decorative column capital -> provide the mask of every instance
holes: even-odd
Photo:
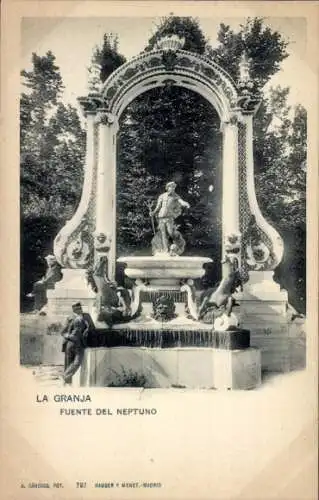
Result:
[[[234,127],[238,127],[238,126],[240,122],[241,124],[242,118],[238,112],[234,111],[235,112],[231,112],[228,118],[223,121],[221,121],[221,130],[224,131],[226,127],[230,127],[228,126]]]
[[[230,115],[228,123],[231,125],[236,126],[238,126],[240,119],[238,113],[234,112],[233,111]]]
[[[243,115],[252,115],[256,114],[261,102],[261,97],[258,92],[254,92],[254,93],[249,90],[240,88],[239,95],[237,101],[237,105]]]
[[[84,96],[77,99],[81,107],[84,116],[93,115],[95,115],[101,103],[101,99],[96,96],[92,96],[88,95],[90,96]]]
[[[117,117],[111,113],[106,109],[99,109],[97,113],[95,121],[96,121],[96,123],[109,126],[116,125],[117,123]]]

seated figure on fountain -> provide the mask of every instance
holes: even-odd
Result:
[[[175,219],[182,214],[182,207],[190,208],[189,203],[185,201],[175,192],[176,184],[175,182],[170,182],[166,184],[166,191],[159,196],[155,209],[150,211],[150,216],[158,215],[158,230],[152,240],[152,248],[153,254],[157,254],[161,253],[173,256],[181,255],[183,253],[185,246],[185,242],[175,223]]]
[[[199,320],[205,323],[213,324],[214,329],[218,329],[220,330],[237,328],[238,324],[237,318],[232,311],[235,302],[233,295],[238,288],[242,289],[242,283],[240,271],[237,267],[237,263],[227,256],[226,256],[222,263],[225,267],[226,272],[224,277],[218,285],[209,289],[204,291],[201,297],[198,313]]]
[[[33,284],[32,292],[26,296],[34,298],[34,313],[40,312],[40,314],[46,314],[44,306],[47,304],[47,289],[54,289],[56,283],[62,279],[62,273],[60,264],[57,261],[55,255],[49,255],[45,257],[47,268],[45,275],[38,281]]]
[[[110,327],[115,323],[119,323],[128,321],[132,319],[131,310],[131,297],[129,291],[123,287],[119,287],[115,281],[112,281],[108,278],[106,273],[108,265],[107,256],[102,254],[98,258],[90,278],[97,294],[96,305],[98,315],[96,320],[104,322]]]

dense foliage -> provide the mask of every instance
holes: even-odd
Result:
[[[190,17],[180,17],[171,15],[171,16],[162,18],[156,27],[156,31],[149,40],[145,50],[149,51],[155,48],[157,43],[162,37],[173,34],[185,39],[183,50],[194,52],[203,55],[209,48],[208,41],[206,40],[204,35],[197,20]]]
[[[209,104],[200,96],[183,89],[164,87],[140,96],[128,109],[122,120],[119,137],[118,185],[119,222],[118,241],[120,251],[127,251],[127,244],[133,252],[143,246],[150,249],[151,225],[148,214],[148,203],[155,204],[157,197],[164,188],[166,182],[173,180],[178,184],[178,193],[191,204],[191,210],[185,213],[181,219],[182,231],[188,242],[188,249],[197,249],[202,246],[206,247],[212,244],[215,232],[220,230],[221,220],[219,197],[220,190],[216,186],[220,186],[221,133],[216,114]],[[211,184],[215,187],[213,194],[208,189]],[[194,106],[197,111],[194,115]]]
[[[230,74],[232,78],[236,81],[238,77],[238,64],[243,52],[245,51],[250,61],[250,71],[252,79],[258,89],[262,89],[266,83],[274,74],[280,70],[281,63],[288,55],[286,48],[288,44],[279,32],[273,30],[266,24],[262,18],[249,18],[245,24],[240,26],[240,30],[236,32],[227,25],[221,23],[218,35],[218,45],[215,49],[208,48],[207,53]]]
[[[22,299],[31,288],[32,282],[43,274],[46,268],[44,257],[52,252],[53,240],[57,232],[71,216],[79,202],[83,180],[83,166],[85,150],[85,135],[75,108],[62,102],[63,86],[62,79],[53,54],[49,51],[45,56],[32,55],[32,70],[21,72],[24,89],[21,95],[20,106],[20,170],[21,246],[21,293]]]
[[[85,143],[85,134],[82,128],[76,109],[69,105],[64,105],[61,99],[63,88],[62,79],[53,54],[49,52],[43,57],[33,54],[32,59],[33,67],[31,71],[22,71],[24,90],[21,95],[20,108],[21,131],[20,136],[21,194],[21,209],[23,218],[29,217],[50,216],[57,213],[62,218],[69,217],[79,200],[83,178],[83,166]]]
[[[100,78],[103,83],[108,77],[114,71],[119,67],[126,62],[125,57],[118,52],[118,47],[119,43],[118,38],[116,35],[106,33],[103,38],[103,42],[101,47],[97,46],[94,51],[92,60],[97,63],[101,66],[101,71]]]

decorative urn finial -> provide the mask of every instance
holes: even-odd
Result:
[[[162,60],[166,70],[169,71],[173,70],[176,64],[178,58],[177,51],[183,47],[185,43],[185,38],[177,35],[166,35],[161,38],[157,43],[157,48],[162,51]]]
[[[238,82],[240,90],[250,91],[253,87],[253,81],[251,80],[250,71],[250,60],[247,55],[246,51],[245,50],[242,54],[239,64],[239,82]]]
[[[175,52],[180,49],[182,49],[185,43],[185,38],[177,35],[166,35],[161,38],[157,43],[157,48],[158,48],[164,52]]]
[[[92,60],[92,64],[91,65],[88,69],[88,90],[89,94],[95,94],[100,92],[101,88],[101,80],[100,76],[101,72],[101,66],[96,60]]]
[[[240,76],[239,80],[241,84],[247,84],[250,80],[250,63],[246,52],[244,51],[242,54],[239,65],[239,70]]]
[[[249,59],[247,54],[244,49],[239,64],[239,76],[237,84],[238,92],[238,97],[237,102],[238,106],[246,112],[251,112],[255,113],[261,101],[260,92],[257,86],[257,82],[251,78],[251,59]]]

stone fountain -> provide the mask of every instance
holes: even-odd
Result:
[[[150,387],[166,387],[175,386],[238,389],[255,388],[260,382],[261,367],[259,350],[250,347],[250,334],[248,330],[238,328],[238,319],[233,310],[234,303],[233,294],[239,284],[236,280],[240,274],[231,258],[227,259],[229,272],[220,285],[200,296],[196,290],[195,284],[205,273],[204,265],[213,262],[209,257],[188,256],[182,255],[185,248],[185,241],[174,220],[181,215],[183,207],[188,210],[191,206],[175,193],[176,183],[167,183],[165,192],[159,196],[155,209],[150,211],[151,217],[157,216],[157,221],[152,220],[154,231],[152,242],[152,256],[127,256],[119,258],[118,262],[126,265],[125,274],[134,284],[130,293],[107,278],[107,260],[105,256],[99,260],[93,275],[97,290],[97,300],[93,310],[93,316],[97,329],[89,341],[79,381],[80,385],[112,385],[112,373],[127,367],[144,376]],[[193,367],[189,373],[189,366]]]
[[[234,331],[230,334],[228,328],[237,324],[250,331],[253,344],[262,350],[263,369],[270,371],[288,371],[290,366],[290,320],[288,314],[288,295],[273,279],[275,269],[281,261],[284,250],[282,238],[271,224],[264,218],[257,201],[254,182],[253,119],[261,100],[250,74],[249,61],[243,56],[238,69],[239,80],[235,82],[216,62],[183,49],[183,40],[178,37],[165,37],[152,51],[139,54],[113,72],[102,85],[100,78],[100,68],[95,65],[91,67],[88,94],[78,98],[86,119],[86,158],[82,196],[77,210],[55,238],[53,253],[62,270],[63,278],[46,291],[48,317],[64,319],[70,313],[72,302],[81,301],[85,310],[95,316],[97,331],[85,355],[92,368],[83,368],[82,373],[91,374],[81,382],[90,385],[108,385],[110,361],[117,348],[117,356],[124,356],[130,347],[130,359],[123,360],[123,366],[133,369],[132,350],[136,348],[136,359],[143,360],[143,369],[157,357],[163,373],[170,373],[170,366],[178,367],[178,375],[153,381],[154,385],[221,386],[212,375],[219,363],[211,358],[226,355],[221,346],[230,346],[227,356],[233,359],[238,356],[255,356],[255,369],[258,374],[258,353],[251,355],[246,335]],[[116,245],[117,221],[116,207],[118,133],[121,114],[136,97],[152,89],[164,87],[169,82],[171,86],[191,89],[206,99],[219,114],[223,139],[221,168],[222,180],[221,213],[223,259],[227,257],[239,270],[244,281],[242,291],[236,293],[237,307],[217,322],[216,312],[210,307],[221,291],[209,293],[199,305],[195,284],[202,275],[209,258],[189,257],[184,254],[185,242],[174,220],[190,206],[176,194],[174,182],[158,198],[155,208],[149,207],[154,229],[151,257],[124,256],[117,260]],[[125,274],[135,282],[132,290],[122,290],[114,284],[117,261],[126,264]],[[222,266],[223,279],[234,279],[225,262]],[[106,297],[109,287],[112,300],[121,305],[108,307]],[[218,371],[219,375],[230,362],[222,362]],[[188,349],[199,349],[191,360]],[[153,378],[157,366],[153,363],[149,378]],[[87,281],[88,272],[92,274],[93,288]],[[247,373],[249,363],[246,358],[243,364]],[[257,375],[251,385],[256,385]],[[200,368],[203,378],[199,380]]]
[[[191,256],[182,256],[185,246],[185,241],[174,220],[181,215],[182,209],[191,207],[175,191],[176,185],[173,181],[166,184],[166,191],[159,196],[155,209],[150,211],[154,233],[152,241],[152,250],[153,256],[131,256],[119,258],[117,262],[126,264],[125,274],[135,282],[135,302],[133,312],[140,306],[144,312],[144,319],[156,316],[156,302],[159,301],[160,307],[164,307],[161,298],[165,297],[167,301],[172,303],[171,308],[178,309],[173,319],[180,324],[189,323],[189,318],[198,319],[195,297],[194,280],[202,278],[205,272],[204,265],[212,262],[211,258]],[[153,216],[158,215],[158,227],[156,232]],[[154,311],[150,311],[150,304],[152,302]],[[159,315],[162,320],[166,320],[165,315]]]

